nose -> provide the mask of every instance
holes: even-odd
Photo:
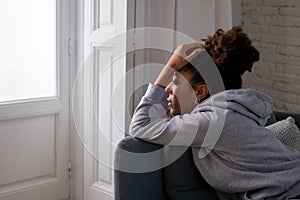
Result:
[[[172,94],[171,86],[172,82],[171,82],[166,86],[165,91],[166,93],[171,94]]]

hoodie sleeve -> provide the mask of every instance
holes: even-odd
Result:
[[[129,133],[133,136],[149,142],[166,145],[181,146],[201,146],[203,142],[205,136],[210,122],[210,114],[205,112],[196,112],[191,114],[177,115],[173,117],[169,117],[167,110],[168,110],[167,103],[167,93],[165,93],[164,89],[158,86],[152,85],[154,84],[149,84],[148,88],[145,94],[136,109],[133,118],[131,122],[130,127]]]

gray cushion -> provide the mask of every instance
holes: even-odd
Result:
[[[300,151],[300,131],[295,122],[294,118],[290,117],[287,117],[286,119],[279,121],[266,127],[267,129],[271,130],[277,139],[287,146],[297,150]]]

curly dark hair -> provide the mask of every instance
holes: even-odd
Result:
[[[235,26],[230,30],[226,32],[222,29],[218,29],[213,36],[210,36],[206,39],[202,39],[206,45],[204,47],[210,56],[211,56],[218,68],[224,81],[225,89],[238,89],[242,87],[242,81],[241,76],[247,71],[251,72],[254,63],[259,60],[260,55],[257,49],[252,46],[252,40],[250,40],[247,34],[243,31],[241,26]]]
[[[247,34],[243,31],[241,26],[235,26],[230,30],[226,32],[222,29],[218,29],[213,36],[209,36],[205,39],[201,39],[204,41],[204,47],[208,53],[214,61],[217,66],[220,73],[222,77],[224,84],[226,90],[233,89],[240,89],[242,86],[242,81],[241,76],[247,71],[251,72],[254,63],[259,60],[259,53],[257,49],[252,46],[252,42],[249,38]],[[191,85],[193,86],[199,83],[204,82],[204,80],[196,69],[189,63],[182,70],[192,74]]]

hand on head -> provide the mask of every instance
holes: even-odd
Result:
[[[183,44],[178,46],[169,60],[166,65],[168,67],[170,67],[176,70],[179,70],[194,58],[202,52],[205,51],[202,44],[198,43],[190,43],[186,44]]]
[[[205,51],[202,44],[200,43],[187,43],[189,44],[185,44],[179,45],[173,53],[169,60],[157,78],[154,84],[165,88],[167,84],[168,85],[171,80],[172,75],[174,71],[178,71],[194,58],[202,52]]]

